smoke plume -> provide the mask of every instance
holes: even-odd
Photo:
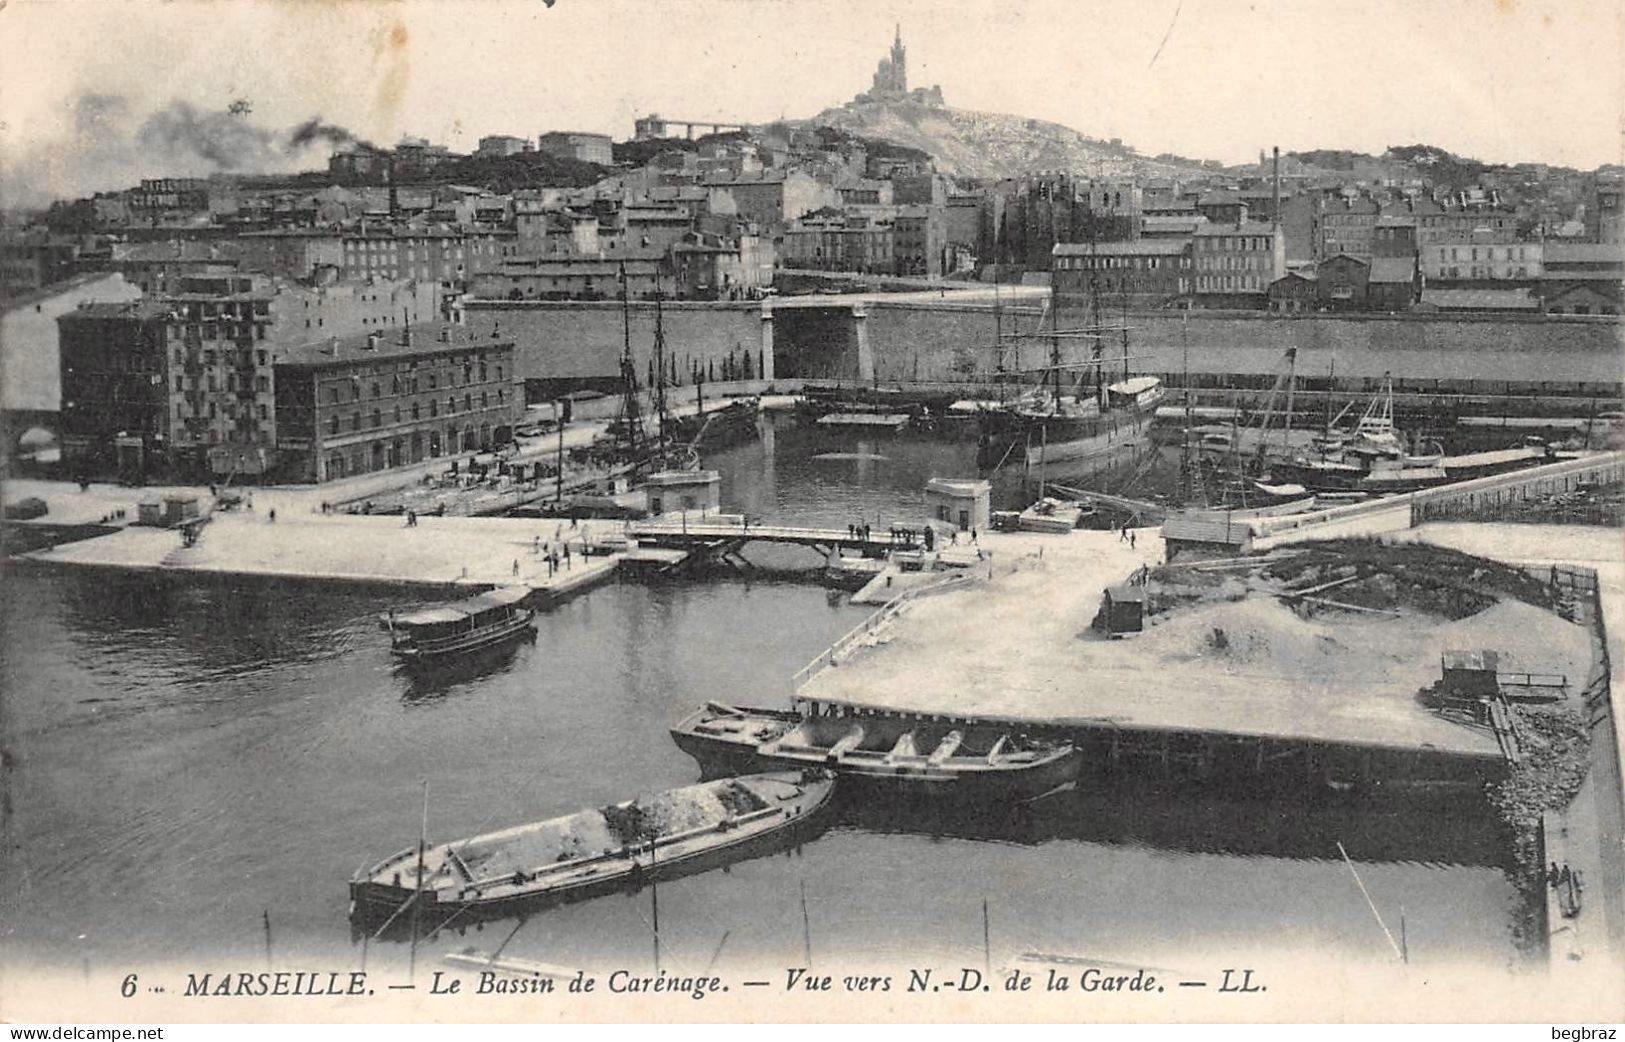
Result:
[[[56,198],[72,198],[134,186],[143,178],[209,175],[222,172],[279,174],[320,167],[334,150],[373,147],[353,132],[315,116],[283,131],[254,123],[245,110],[200,108],[181,99],[143,117],[133,112],[128,101],[119,95],[88,93],[79,95],[71,105],[67,137],[47,143],[9,142],[0,152],[0,204],[8,208],[40,206]]]

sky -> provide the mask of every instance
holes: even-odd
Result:
[[[583,0],[295,0],[14,0],[0,8],[0,191],[8,202],[124,186],[141,175],[194,174],[232,165],[319,166],[327,146],[287,152],[286,130],[315,115],[385,145],[409,133],[469,151],[485,133],[533,136],[550,129],[590,130],[627,138],[641,113],[755,122],[812,116],[866,88],[899,23],[908,49],[911,86],[940,84],[949,105],[1051,120],[1140,149],[1235,163],[1255,159],[1260,149],[1344,148],[1376,153],[1393,144],[1428,143],[1489,161],[1543,161],[1588,168],[1620,160],[1625,119],[1625,2],[1618,0]],[[200,156],[185,138],[224,129],[237,156]],[[250,102],[252,114],[225,119],[224,110],[238,98]]]

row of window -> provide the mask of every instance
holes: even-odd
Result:
[[[1199,276],[1196,280],[1196,291],[1201,292],[1244,292],[1248,291],[1260,292],[1265,289],[1262,280],[1255,277],[1233,276]]]
[[[1191,268],[1193,261],[1189,256],[1123,257],[1114,256],[1110,257],[1057,257],[1055,263],[1058,270],[1111,270],[1115,269],[1156,270],[1167,268]]]
[[[1499,269],[1492,267],[1471,266],[1465,270],[1469,273],[1465,277],[1471,279],[1491,279],[1502,278],[1525,279],[1530,277],[1526,267]],[[1463,278],[1461,266],[1437,267],[1436,277],[1455,279]]]
[[[1264,236],[1198,236],[1195,241],[1197,252],[1211,252],[1239,250],[1244,251],[1258,251],[1271,250],[1273,246],[1272,238]]]
[[[325,479],[329,480],[421,461],[425,456],[434,457],[466,451],[475,451],[490,444],[492,430],[489,424],[484,424],[477,430],[471,425],[460,430],[454,426],[446,430],[444,440],[440,431],[413,432],[408,439],[396,438],[391,441],[379,441],[352,447],[348,453],[335,451],[326,456]]]
[[[1272,270],[1273,266],[1272,258],[1266,257],[1253,257],[1219,256],[1221,257],[1202,258],[1197,266],[1200,270],[1207,271],[1230,270]]]
[[[184,320],[195,321],[220,318],[229,319],[247,319],[251,317],[263,317],[269,315],[269,301],[257,300],[252,302],[232,301],[208,302],[181,302],[176,305],[176,309]]]
[[[1472,261],[1479,261],[1480,246],[1466,247],[1450,246],[1448,259],[1453,261],[1466,259]],[[1515,259],[1521,261],[1526,259],[1526,246],[1507,246],[1502,248],[1502,259],[1511,261]],[[1496,246],[1483,246],[1484,260],[1491,261],[1496,260]],[[1438,261],[1445,260],[1445,247],[1437,247]],[[1464,252],[1470,253],[1467,257],[1460,256]]]
[[[328,435],[338,435],[345,426],[340,415],[336,413],[328,415],[327,426]],[[350,414],[347,429],[353,432],[362,429],[363,415],[359,410]],[[375,408],[370,413],[370,428],[382,427],[385,414],[381,409]],[[429,418],[437,418],[441,412],[438,398],[427,401],[427,414]],[[423,411],[420,403],[415,401],[410,404],[409,413],[411,421],[421,420]],[[400,404],[393,406],[392,421],[395,425],[401,423],[407,418]],[[449,416],[457,413],[457,398],[449,395],[445,403],[445,413]],[[490,392],[481,392],[478,401],[479,409],[487,409],[492,405]],[[462,402],[463,412],[473,411],[475,398],[470,394],[464,394]],[[496,404],[500,407],[506,403],[505,392],[499,389],[496,393]]]
[[[228,351],[205,350],[201,351],[201,364],[206,367],[214,367],[217,363],[230,365],[234,362],[239,365],[256,364],[261,367],[267,366],[269,360],[268,351],[259,350],[249,357],[246,351],[234,352]],[[179,366],[186,366],[186,351],[177,347],[174,358],[174,365]]]
[[[420,391],[420,381],[417,375],[409,373],[406,377],[395,373],[390,378],[389,395],[414,394]],[[462,385],[467,386],[475,382],[474,378],[477,370],[478,382],[484,383],[490,380],[492,370],[483,360],[476,366],[472,363],[464,363],[462,367]],[[358,376],[351,376],[348,401],[359,401],[362,397],[362,385]],[[340,383],[329,383],[327,387],[327,405],[341,404]],[[372,380],[368,387],[372,399],[384,398],[383,385],[380,380]],[[427,373],[427,386],[429,390],[439,389],[440,372],[436,370]],[[446,370],[446,385],[450,387],[457,386],[456,369]],[[500,363],[494,366],[494,380],[500,384],[504,378],[504,368]]]
[[[206,418],[212,420],[223,416],[227,418],[257,418],[263,420],[269,419],[269,407],[263,404],[252,406],[245,404],[240,406],[227,402],[223,407],[218,403],[210,401],[205,409],[193,414],[191,418],[196,419]],[[176,403],[175,414],[177,420],[188,419],[184,403]]]
[[[195,378],[188,381],[186,377],[177,375],[175,379],[175,391],[179,393],[201,390],[200,381]],[[270,392],[270,381],[268,376],[260,375],[254,378],[253,389],[260,394]],[[225,389],[229,392],[235,392],[239,386],[236,373],[228,372],[225,383]],[[220,388],[216,375],[212,373],[206,375],[207,391],[216,393]],[[244,385],[245,390],[247,385],[245,376]]]
[[[169,325],[167,336],[169,340],[194,342],[200,339],[211,341],[219,340],[240,341],[251,339],[265,340],[267,323],[223,323],[207,322],[198,324],[178,325]]]

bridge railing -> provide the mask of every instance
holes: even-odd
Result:
[[[790,688],[792,697],[823,669],[835,666],[872,634],[920,600],[980,582],[987,582],[996,575],[1012,573],[1039,559],[1029,556],[997,562],[991,558],[971,568],[959,569],[901,593],[835,641],[831,646],[800,669],[791,677]]]
[[[892,599],[852,629],[840,637],[827,649],[795,673],[791,679],[791,694],[796,693],[820,671],[836,664],[871,634],[902,613],[915,601],[930,594],[965,585],[977,578],[964,573],[954,572],[904,592]]]

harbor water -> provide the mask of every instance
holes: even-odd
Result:
[[[604,585],[543,613],[537,641],[424,682],[396,671],[376,618],[420,594],[328,584],[11,568],[3,601],[6,762],[5,926],[10,956],[41,968],[105,970],[131,960],[259,969],[271,943],[277,963],[340,969],[401,956],[404,945],[358,939],[348,926],[346,880],[359,868],[416,843],[427,781],[429,840],[447,840],[693,782],[699,774],[665,729],[707,698],[782,707],[790,675],[868,614],[810,580],[820,559],[804,550],[751,550],[763,573]],[[1518,897],[1503,869],[1506,847],[1482,801],[1372,806],[1336,799],[1123,782],[1055,795],[1015,812],[844,805],[829,832],[797,849],[659,886],[663,966],[698,974],[714,959],[761,967],[801,966],[807,946],[852,968],[936,955],[981,965],[985,898],[995,967],[1031,950],[1159,966],[1211,949],[1240,958],[1287,944],[1352,960],[1392,961],[1394,952],[1337,846],[1346,848],[1373,903],[1393,928],[1403,908],[1411,960],[1515,964]],[[926,478],[971,474],[974,441],[832,432],[779,419],[762,439],[708,458],[722,473],[724,508],[799,523],[917,523]],[[471,947],[565,966],[651,968],[651,904],[646,891],[539,912],[527,920],[457,925],[422,943],[417,958]]]

